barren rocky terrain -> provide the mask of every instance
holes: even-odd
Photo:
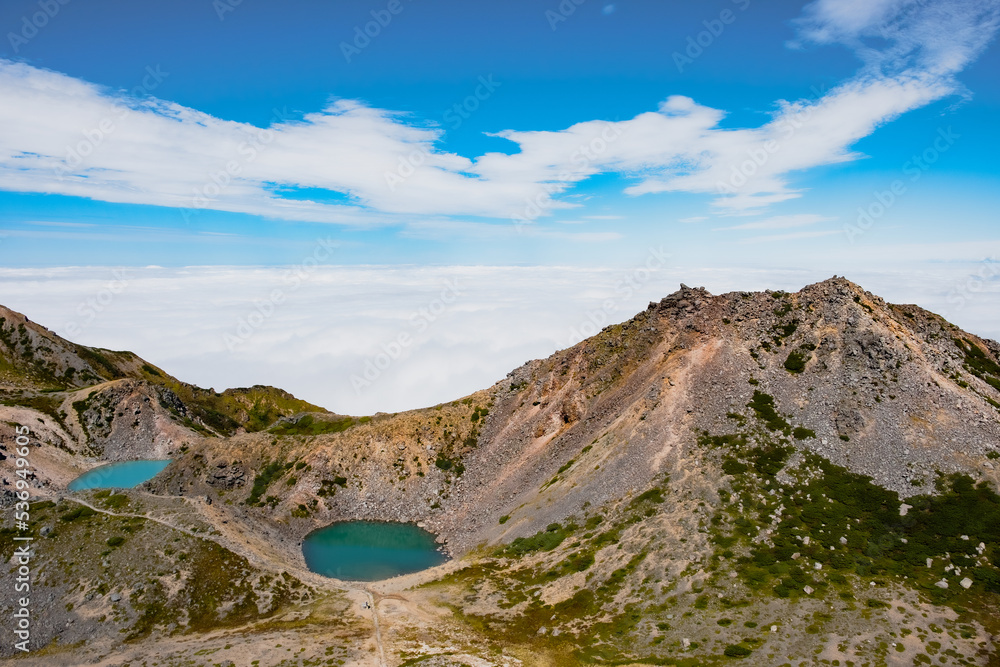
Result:
[[[1000,664],[995,642],[1000,584],[1000,345],[975,336],[916,306],[891,304],[837,276],[798,291],[714,295],[685,286],[628,320],[545,360],[529,361],[492,387],[453,402],[404,413],[354,417],[330,413],[268,386],[217,393],[185,384],[132,354],[78,346],[0,307],[0,482],[4,503],[3,561],[13,555],[14,428],[31,427],[32,535],[35,539],[36,653],[17,657],[7,643],[0,652],[25,664],[296,665],[714,665],[827,665]],[[415,522],[435,533],[454,560],[426,572],[367,585],[322,578],[306,570],[300,543],[314,529],[348,518]],[[65,485],[81,472],[104,462],[171,457],[165,472],[135,490],[68,492]],[[11,561],[1,574],[9,589],[16,567]],[[5,618],[14,607],[9,596],[0,603]]]

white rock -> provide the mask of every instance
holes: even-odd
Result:
[[[682,638],[682,646],[685,650],[686,649],[690,647],[691,641],[687,638]]]
[[[965,589],[969,589],[972,586],[973,582],[970,578],[966,577],[959,582],[961,586]]]
[[[945,589],[949,588],[949,585],[947,581],[943,580],[939,581],[934,584],[935,586],[940,588]]]
[[[927,568],[931,568],[933,563],[933,559],[931,558],[927,558],[926,561],[926,566]]]
[[[770,626],[770,632],[772,633],[776,633],[778,630],[778,626],[774,625]]]
[[[965,541],[969,541],[969,539],[970,539],[968,535],[961,535],[960,538],[961,539]]]
[[[811,595],[814,591],[814,589],[813,588],[809,586],[805,586],[803,590],[807,595]]]
[[[822,563],[818,562],[815,562],[814,565],[814,569],[817,570],[821,570],[823,566],[822,567]]]
[[[803,544],[807,546],[810,544],[810,536],[804,536],[803,539]]]
[[[848,541],[847,538],[842,536],[839,540],[840,544],[845,545],[846,545]]]

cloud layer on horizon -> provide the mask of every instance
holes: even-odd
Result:
[[[630,267],[591,269],[556,267],[426,267],[322,266],[303,275],[300,267],[256,267],[126,268],[119,274],[108,268],[0,269],[0,302],[75,342],[105,348],[130,350],[185,381],[218,389],[268,383],[337,412],[356,414],[405,410],[452,400],[488,386],[530,359],[544,357],[591,335],[607,324],[623,321],[674,290],[680,282],[705,286],[713,293],[771,288],[792,291],[832,275],[820,262],[805,262],[809,269],[733,268],[685,268],[663,263],[661,251],[652,249]],[[847,277],[889,301],[922,305],[978,335],[1000,338],[995,306],[1000,296],[1000,262],[975,260],[985,250],[979,243],[949,248],[907,248],[910,264],[877,264],[860,258]],[[282,291],[281,303],[270,302],[275,289]]]

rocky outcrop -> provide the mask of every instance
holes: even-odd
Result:
[[[187,408],[171,391],[144,381],[128,379],[107,383],[93,390],[81,392],[82,396],[74,396],[70,403],[93,455],[103,461],[117,461],[149,458],[154,459],[171,458],[182,448],[190,445],[200,437],[193,430],[177,422],[187,416]]]

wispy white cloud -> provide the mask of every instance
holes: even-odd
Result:
[[[792,215],[775,216],[762,220],[750,222],[732,226],[718,228],[714,231],[731,230],[754,230],[777,229],[784,229],[800,227],[812,225],[822,222],[832,221],[838,219],[834,217],[824,216],[813,214],[790,214]]]
[[[400,233],[404,237],[437,240],[471,239],[510,240],[519,238],[552,239],[582,243],[600,243],[620,240],[624,236],[617,232],[564,231],[536,225],[517,226],[455,220],[438,219],[412,222],[406,225]],[[584,221],[559,221],[563,224],[583,224]]]
[[[739,241],[744,244],[749,244],[767,242],[775,242],[797,240],[836,235],[843,233],[839,230],[825,230],[821,231],[799,232],[784,234],[779,234],[755,236]]]
[[[25,224],[33,226],[52,227],[75,228],[92,228],[96,226],[95,224],[91,223],[71,222],[61,221],[25,221]]]
[[[771,119],[760,127],[722,128],[725,113],[683,96],[668,96],[656,109],[619,122],[583,121],[559,131],[498,131],[495,135],[515,143],[517,151],[466,157],[440,149],[443,130],[403,114],[341,99],[331,100],[322,110],[294,120],[279,113],[267,128],[234,122],[155,98],[135,99],[58,73],[0,59],[0,188],[13,191],[55,193],[112,202],[230,211],[279,218],[360,225],[403,224],[417,216],[479,216],[506,219],[535,204],[540,215],[581,205],[576,185],[597,174],[616,173],[634,182],[624,191],[633,195],[670,192],[702,193],[713,197],[716,209],[724,214],[753,212],[802,195],[791,182],[796,172],[859,158],[851,146],[897,116],[961,90],[953,76],[976,58],[997,31],[1000,0],[818,0],[807,6],[798,22],[797,46],[842,44],[856,52],[863,64],[856,76],[809,100],[778,101]],[[342,199],[333,203],[294,196],[297,189],[340,192]]]
[[[984,49],[997,30],[1000,13],[997,3],[989,0],[816,0],[805,8],[802,17],[798,19],[799,39],[792,42],[792,47],[801,47],[810,43],[821,44],[841,43],[852,48],[867,66],[869,73],[878,76],[921,70],[933,76],[947,77],[960,71]]]

